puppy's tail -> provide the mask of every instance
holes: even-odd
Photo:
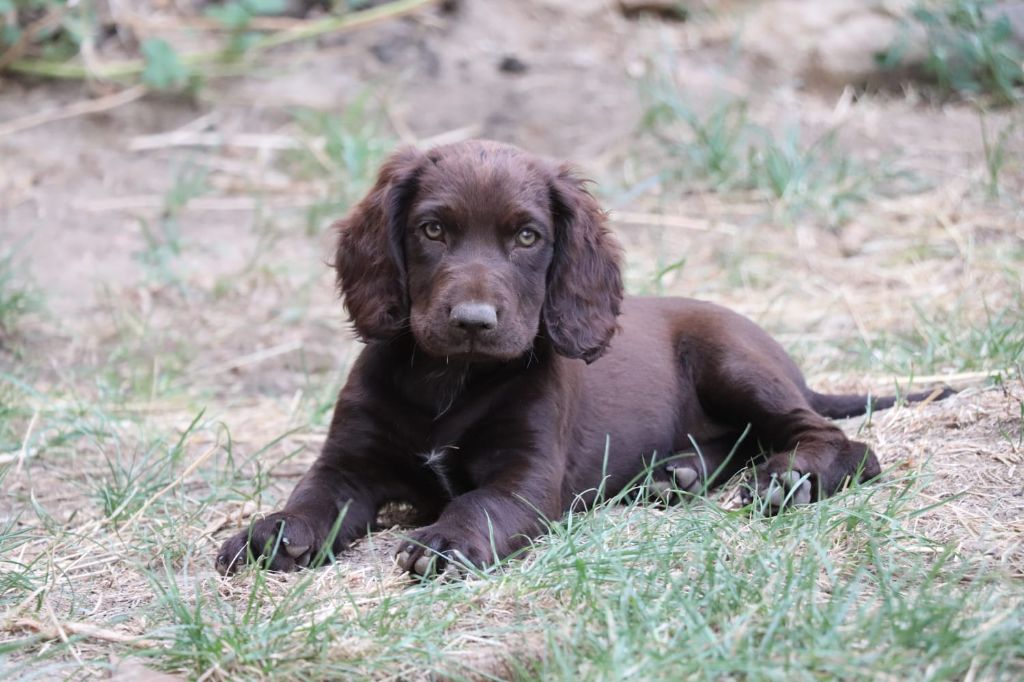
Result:
[[[814,410],[823,416],[835,419],[839,419],[862,415],[869,410],[880,410],[889,408],[896,404],[897,400],[902,400],[909,403],[917,402],[942,400],[956,393],[951,387],[935,387],[935,388],[902,396],[886,396],[878,397],[863,395],[830,395],[809,391],[808,398]]]

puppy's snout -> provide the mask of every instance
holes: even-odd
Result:
[[[494,330],[497,326],[497,310],[492,304],[473,302],[471,303],[461,303],[454,306],[451,311],[449,319],[450,326],[472,333],[477,333]]]

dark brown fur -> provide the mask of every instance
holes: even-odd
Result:
[[[322,453],[282,509],[226,541],[218,556],[218,569],[228,573],[251,557],[278,571],[306,565],[319,551],[338,553],[369,529],[382,505],[392,500],[412,503],[427,523],[397,549],[400,567],[423,575],[452,557],[480,566],[519,549],[572,506],[593,503],[600,488],[609,496],[632,484],[652,464],[652,487],[667,498],[706,489],[754,462],[749,488],[775,508],[830,496],[852,479],[868,480],[880,474],[877,459],[865,444],[849,440],[828,418],[861,414],[869,407],[866,396],[827,396],[810,391],[797,367],[778,344],[752,322],[717,305],[688,299],[623,297],[618,248],[596,201],[566,167],[555,168],[513,147],[475,140],[422,153],[411,149],[392,156],[368,196],[338,225],[337,278],[357,334],[367,343],[340,394]],[[875,409],[893,405],[893,398],[875,399]],[[333,544],[324,547],[339,517]]]

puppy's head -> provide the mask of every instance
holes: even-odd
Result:
[[[375,187],[349,215],[338,223],[339,237],[336,259],[338,282],[356,330],[365,341],[383,341],[410,330],[419,346],[430,355],[478,360],[508,360],[526,353],[538,338],[547,339],[561,355],[592,361],[604,353],[614,332],[622,296],[618,248],[605,225],[604,212],[567,167],[554,168],[516,148],[492,142],[469,141],[422,152],[409,149],[394,154],[382,168]]]

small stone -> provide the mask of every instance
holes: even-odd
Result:
[[[503,73],[512,74],[521,74],[526,72],[529,68],[527,64],[518,57],[514,55],[505,55],[498,64],[498,70]]]
[[[663,19],[675,21],[683,21],[687,18],[689,11],[684,0],[619,0],[618,4],[622,14],[629,19],[636,19],[646,15],[653,16]]]

